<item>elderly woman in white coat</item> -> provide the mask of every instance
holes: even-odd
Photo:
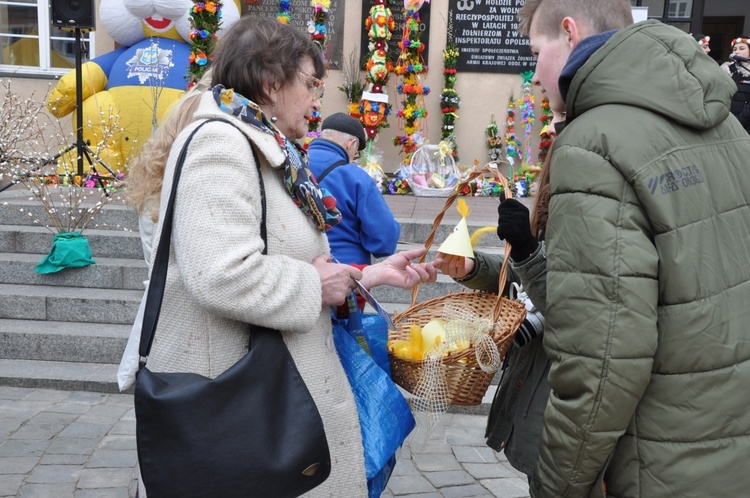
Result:
[[[313,496],[367,496],[363,449],[355,402],[334,346],[329,306],[342,304],[358,279],[367,287],[386,284],[408,288],[421,281],[435,281],[437,271],[428,264],[416,265],[409,261],[422,255],[422,250],[406,251],[362,270],[331,262],[325,231],[341,219],[333,203],[308,175],[302,152],[291,142],[305,135],[309,118],[321,102],[325,69],[318,50],[303,33],[274,21],[243,17],[224,36],[213,67],[212,88],[202,96],[194,121],[175,140],[165,171],[159,220],[163,220],[177,157],[188,135],[200,122],[217,117],[233,123],[213,122],[203,125],[191,141],[176,195],[172,245],[163,305],[148,364],[150,370],[193,372],[215,378],[246,353],[250,323],[279,330],[322,416],[331,452],[332,470],[328,479],[309,494]],[[260,182],[251,144],[259,159],[267,203],[267,255],[262,255]]]

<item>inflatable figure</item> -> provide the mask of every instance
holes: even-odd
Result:
[[[130,154],[137,154],[166,110],[183,95],[188,83],[186,77],[190,53],[189,34],[191,29],[189,14],[193,4],[193,0],[101,0],[98,22],[119,47],[82,65],[83,139],[103,162],[113,170],[122,170]],[[62,118],[76,109],[76,74],[72,72],[62,77],[48,98],[47,108],[55,117]],[[239,2],[223,2],[221,13],[221,30],[228,28],[240,18]],[[106,130],[116,130],[104,146],[99,145]],[[76,118],[73,112],[73,130],[77,129]],[[75,159],[69,159],[71,164],[75,164]]]

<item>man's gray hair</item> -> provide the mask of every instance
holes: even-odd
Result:
[[[350,134],[346,133],[336,130],[328,128],[321,131],[320,137],[330,140],[337,143],[342,146],[346,142],[353,139],[358,141],[358,138]]]

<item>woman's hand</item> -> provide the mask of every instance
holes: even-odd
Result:
[[[475,263],[475,259],[459,256],[446,254],[439,252],[435,260],[431,263],[443,273],[455,279],[459,279],[464,277],[473,271]]]
[[[329,306],[337,306],[343,304],[353,289],[356,285],[354,279],[360,280],[363,276],[360,270],[352,266],[330,262],[330,256],[322,255],[315,259],[312,263],[318,272],[320,277],[322,292],[322,304],[324,307]]]
[[[363,270],[363,278],[361,283],[368,289],[381,285],[387,285],[409,289],[422,282],[434,282],[437,277],[437,271],[432,263],[412,263],[411,260],[419,258],[426,253],[425,247],[401,252],[393,255],[379,263],[368,266]]]

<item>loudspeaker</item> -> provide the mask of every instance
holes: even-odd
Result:
[[[50,17],[52,26],[62,29],[77,29],[93,31],[95,27],[94,16],[94,0],[50,0]]]

